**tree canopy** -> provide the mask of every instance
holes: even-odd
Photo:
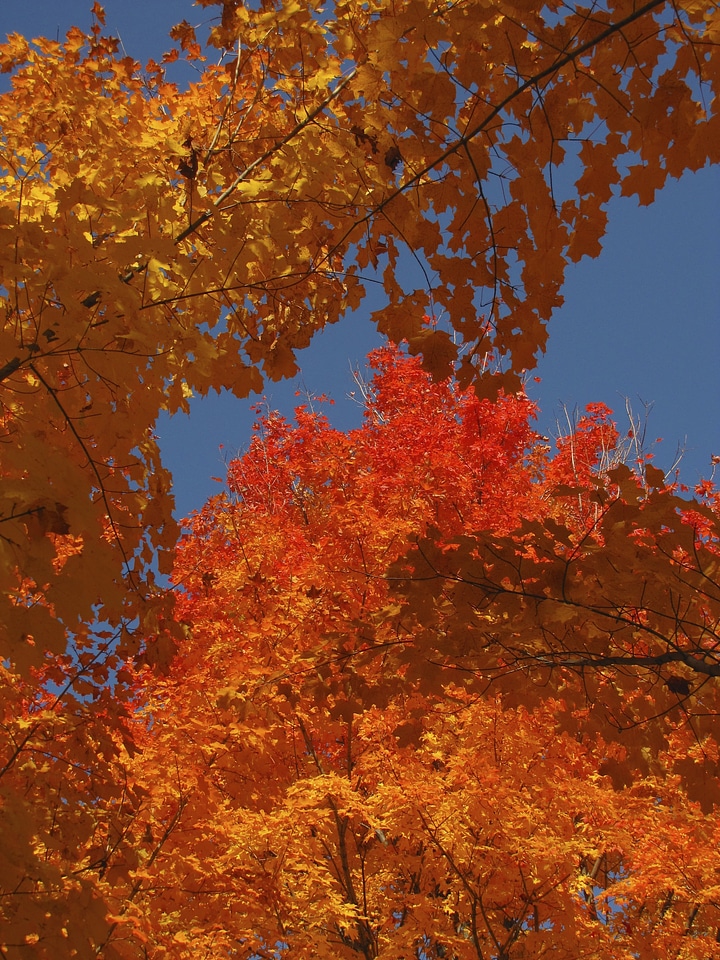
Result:
[[[80,956],[397,957],[575,957],[580,944],[587,957],[706,957],[720,924],[716,895],[717,747],[718,495],[707,488],[702,502],[681,501],[651,466],[631,474],[606,409],[594,408],[555,452],[532,430],[533,405],[522,394],[483,400],[450,380],[434,383],[417,360],[390,346],[374,355],[364,426],[345,435],[316,412],[299,407],[294,425],[271,412],[260,419],[248,451],[228,466],[228,492],[212,499],[192,520],[175,554],[176,618],[187,637],[166,670],[128,663],[119,677],[131,705],[122,715],[107,688],[89,707],[35,694],[13,725],[22,741],[6,778],[13,796],[36,801],[34,895],[26,902],[28,824],[7,849],[17,880],[9,928],[48,957],[70,943]]]
[[[512,957],[574,955],[706,957],[720,927],[714,857],[717,790],[717,493],[705,483],[691,500],[648,461],[627,464],[606,410],[594,407],[554,453],[531,429],[532,406],[520,389],[522,373],[534,365],[568,265],[599,250],[612,190],[650,202],[667,177],[717,161],[718,10],[709,2],[614,4],[417,3],[198,2],[216,16],[206,37],[185,21],[172,28],[173,50],[142,68],[103,33],[104,10],[95,2],[90,32],[73,28],[63,42],[10,35],[0,54],[13,89],[0,97],[0,477],[0,629],[3,732],[0,789],[4,826],[0,948],[7,957],[318,956]],[[153,430],[161,411],[187,410],[191,397],[227,387],[243,398],[295,372],[295,355],[325,325],[362,306],[370,285],[381,286],[387,303],[369,318],[395,344],[376,356],[364,427],[344,436],[311,411],[300,410],[295,427],[266,414],[247,453],[229,466],[229,495],[209,502],[178,545],[171,486]],[[198,80],[184,91],[167,82],[162,65],[180,56],[198,65]],[[423,283],[408,290],[402,268],[410,257]]]

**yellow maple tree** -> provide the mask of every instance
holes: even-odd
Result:
[[[439,376],[465,343],[459,378],[496,391],[473,364],[491,347],[512,366],[499,381],[510,389],[544,344],[544,323],[558,303],[566,262],[598,251],[605,223],[601,208],[616,183],[648,200],[667,177],[718,159],[713,4],[617,3],[602,9],[486,7],[478,3],[341,5],[321,16],[313,3],[267,3],[255,11],[231,1],[200,5],[222,11],[206,42],[222,54],[219,65],[207,64],[189,23],[173,29],[180,51],[203,65],[197,82],[182,91],[165,81],[161,64],[142,69],[102,35],[102,7],[91,34],[72,29],[63,43],[12,36],[0,51],[0,68],[12,72],[12,89],[0,102],[4,318],[0,344],[4,443],[2,499],[4,596],[34,582],[56,607],[48,617],[36,603],[32,630],[19,623],[16,602],[3,610],[13,662],[33,660],[20,637],[42,635],[42,646],[62,650],[65,629],[79,630],[99,603],[105,620],[117,626],[139,617],[151,627],[165,616],[150,567],[157,556],[166,571],[176,532],[171,515],[171,487],[151,431],[160,411],[186,409],[189,395],[226,387],[242,397],[295,370],[294,355],[317,331],[363,301],[365,272],[378,269],[390,304],[372,319],[392,340],[406,340]],[[426,289],[406,292],[396,274],[398,256],[409,249],[425,269]],[[69,531],[83,547],[57,572],[47,534]],[[424,314],[444,315],[447,330],[426,325]]]

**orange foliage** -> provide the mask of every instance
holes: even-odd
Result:
[[[716,818],[697,788],[717,768],[718,744],[706,715],[715,691],[657,654],[649,638],[655,612],[645,577],[645,607],[627,614],[624,634],[605,625],[614,614],[600,610],[587,564],[642,557],[660,592],[676,566],[649,524],[655,496],[616,467],[611,479],[574,473],[566,452],[573,444],[590,459],[607,449],[612,427],[597,409],[553,457],[529,426],[533,405],[522,395],[483,401],[447,382],[434,383],[416,361],[388,348],[376,354],[364,426],[345,435],[333,430],[322,416],[300,407],[295,426],[270,413],[260,421],[248,452],[228,466],[229,493],[210,500],[182,542],[174,575],[179,587],[178,612],[192,634],[162,680],[138,676],[147,725],[128,769],[147,800],[124,840],[148,864],[107,890],[127,903],[107,946],[130,958],[137,942],[151,955],[195,956],[200,952],[309,957],[576,957],[579,945],[587,957],[706,957],[720,922],[714,897]],[[541,552],[540,531],[551,537],[557,555],[581,568],[564,599],[575,608],[597,607],[594,627],[584,616],[585,646],[552,664],[560,624],[573,628],[572,618],[552,611],[558,580],[551,558]],[[645,515],[646,545],[626,537],[621,556],[606,517],[624,512],[630,523],[634,502]],[[528,566],[523,601],[548,597],[528,613],[501,602],[513,589],[505,547]],[[584,501],[598,503],[604,526],[565,504],[557,485],[572,482]],[[601,588],[619,609],[637,587],[625,572]],[[625,663],[593,663],[612,641]]]
[[[186,92],[168,82],[158,61],[142,69],[102,32],[104,12],[95,2],[90,32],[72,28],[62,42],[11,35],[0,47],[0,70],[11,75],[12,91],[0,96],[0,800],[5,825],[0,866],[1,952],[12,958],[264,955],[527,956],[548,951],[601,956],[705,956],[715,908],[710,807],[716,798],[717,494],[708,487],[689,505],[647,463],[642,480],[619,467],[598,479],[595,466],[612,467],[613,427],[596,409],[553,458],[533,435],[519,377],[534,364],[568,264],[599,252],[612,189],[650,201],[667,178],[718,160],[718,11],[713,3],[614,0],[600,8],[502,3],[350,0],[322,13],[312,0],[198,0],[214,16],[207,42],[183,19],[162,62],[188,58],[199,78]],[[200,514],[176,558],[172,487],[153,430],[161,411],[187,410],[191,395],[227,388],[242,398],[295,371],[295,356],[322,327],[363,304],[369,284],[380,281],[389,302],[371,320],[424,366],[389,352],[376,357],[378,379],[364,428],[345,437],[306,409],[293,428],[271,415],[229,477],[232,493]],[[401,267],[410,251],[425,274],[426,289],[405,290]],[[564,770],[565,810],[553,795]],[[176,592],[162,580],[175,568]]]

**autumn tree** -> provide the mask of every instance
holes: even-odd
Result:
[[[171,31],[177,48],[163,58],[186,57],[198,66],[198,81],[185,91],[167,82],[161,61],[142,68],[103,35],[100,5],[89,33],[73,28],[63,42],[12,36],[0,48],[0,70],[11,75],[12,90],[0,97],[0,417],[0,631],[4,744],[0,788],[8,835],[2,867],[5,953],[57,955],[117,950],[144,892],[143,872],[156,864],[190,801],[183,786],[153,807],[132,764],[142,698],[131,678],[146,669],[166,669],[178,647],[188,657],[185,629],[161,578],[175,566],[171,484],[152,431],[160,412],[186,409],[191,395],[227,388],[244,397],[295,371],[295,354],[325,324],[362,305],[368,280],[380,280],[388,303],[371,316],[378,329],[422,357],[424,368],[441,381],[453,364],[461,389],[473,383],[477,402],[506,390],[496,416],[519,417],[518,376],[544,346],[544,325],[559,300],[565,265],[599,251],[605,223],[603,206],[615,188],[649,203],[666,178],[717,160],[717,9],[712,3],[611,3],[599,8],[475,3],[344,3],[324,12],[314,3],[202,3],[217,17],[205,42],[185,20]],[[629,676],[644,668],[643,698],[662,690],[664,707],[696,694],[695,675],[707,676],[712,641],[714,512],[682,504],[673,490],[632,494],[636,480],[621,473],[597,488],[553,499],[552,527],[526,529],[521,569],[515,556],[518,519],[548,524],[531,468],[516,462],[510,472],[519,487],[494,503],[492,490],[509,490],[505,476],[483,484],[483,501],[437,499],[437,515],[398,515],[367,547],[398,563],[398,584],[427,576],[425,633],[378,610],[380,633],[395,630],[398,677],[406,670],[404,629],[434,658],[436,637],[447,637],[439,659],[490,679],[513,664],[574,678],[583,618],[601,609],[619,645],[595,654],[606,661],[630,655]],[[554,572],[545,639],[526,650],[505,637],[505,659],[464,649],[460,637],[484,616],[507,617],[522,636],[542,603],[528,586],[541,572]],[[654,556],[664,594],[647,606],[634,565],[621,568],[641,591],[619,609],[602,605],[618,576],[606,557],[623,530]],[[597,584],[582,613],[556,591],[557,579]],[[411,487],[418,505],[429,503],[428,476],[444,487],[428,460]],[[420,289],[406,290],[398,269],[412,255],[425,280]],[[346,889],[339,896],[359,938],[358,909]],[[592,520],[574,561],[561,551]],[[402,561],[404,537],[423,536],[420,551]],[[646,716],[622,687],[616,694],[637,720]],[[485,357],[492,350],[505,373],[487,377]],[[393,601],[419,612],[411,585]],[[508,577],[492,587],[493,550]],[[305,759],[318,749],[308,717]],[[365,586],[372,607],[388,586]],[[87,918],[83,929],[69,933],[67,916]],[[367,503],[347,524],[368,522]],[[637,647],[633,624],[649,627]],[[392,499],[392,478],[387,476],[381,497]],[[588,701],[566,694],[577,713]],[[438,450],[446,470],[463,470]],[[484,532],[482,542],[451,540]]]
[[[126,774],[143,800],[135,815],[108,825],[110,856],[97,885],[118,920],[101,949],[109,956],[202,955],[320,957],[577,957],[708,957],[720,926],[716,889],[714,794],[702,790],[717,773],[716,680],[689,679],[686,662],[653,656],[653,608],[666,595],[669,576],[688,577],[687,557],[650,535],[656,496],[637,471],[629,479],[620,465],[602,478],[593,468],[617,436],[606,411],[595,408],[555,453],[532,430],[533,405],[522,395],[481,400],[450,382],[434,383],[417,361],[389,348],[373,356],[375,372],[364,427],[343,435],[318,414],[301,407],[294,426],[272,413],[261,419],[249,451],[229,466],[229,493],[213,498],[195,518],[177,553],[178,614],[192,634],[163,678],[136,676],[145,720]],[[556,613],[558,572],[537,547],[543,531],[576,579],[566,602],[583,621],[585,647],[552,662],[553,648],[575,624]],[[504,596],[518,591],[501,556],[490,569],[485,538],[515,544],[514,562],[528,564],[523,618]],[[635,509],[647,511],[643,537],[609,541],[610,517],[633,520]],[[602,588],[606,610],[628,607],[643,588],[645,605],[619,626],[605,609],[586,615]],[[482,563],[497,585],[492,616],[470,565]],[[714,553],[707,531],[685,516],[697,559]],[[611,557],[621,573],[599,585],[586,568],[605,569]],[[683,612],[695,603],[692,585],[675,595]],[[718,609],[707,588],[702,603],[708,617]],[[635,645],[609,663],[607,646],[628,647]],[[547,596],[548,614],[538,613],[537,595]]]

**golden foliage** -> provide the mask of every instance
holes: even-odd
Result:
[[[186,20],[173,28],[168,62],[183,56],[199,66],[198,81],[183,91],[168,82],[158,62],[142,68],[102,34],[103,10],[96,2],[92,31],[70,30],[63,42],[12,35],[0,47],[0,71],[11,74],[12,90],[0,97],[0,645],[4,744],[0,781],[9,842],[3,849],[3,949],[8,956],[137,956],[152,934],[154,955],[183,956],[199,934],[179,905],[163,902],[166,919],[151,931],[141,902],[147,878],[187,823],[204,823],[192,784],[167,780],[171,740],[153,767],[154,738],[140,725],[133,671],[167,670],[185,632],[160,575],[173,568],[178,530],[172,516],[172,484],[152,432],[161,411],[187,410],[190,396],[227,388],[242,398],[295,371],[295,354],[325,325],[363,304],[367,282],[380,280],[388,302],[372,319],[391,339],[405,339],[437,381],[463,352],[457,379],[481,396],[511,395],[545,343],[545,323],[559,302],[565,265],[599,251],[605,223],[602,207],[616,187],[649,203],[667,178],[718,160],[718,11],[710,2],[612,2],[600,8],[482,2],[342,1],[326,14],[311,0],[265,1],[254,10],[233,0],[199,0],[216,18],[205,44]],[[649,530],[659,594],[629,597],[634,617],[662,620],[682,658],[665,682],[664,701],[690,696],[713,605],[688,594],[711,576],[704,544],[714,520],[697,507],[697,555],[663,490],[637,504],[618,480],[628,513],[608,503],[596,536],[608,544]],[[289,929],[297,930],[297,905],[283,906],[260,810],[223,848],[198,825],[196,857],[172,858],[176,889],[184,889],[213,858],[238,870],[238,849],[253,851],[245,892]],[[525,582],[509,558],[507,538],[514,528],[495,510],[491,537],[457,545],[459,583],[432,613],[450,635],[449,607],[478,607],[466,580],[487,549],[497,550],[511,577],[494,600],[519,630],[537,622],[537,598],[516,595]],[[587,513],[587,499],[552,513],[553,526],[528,529],[523,548],[544,573],[577,572],[595,609],[617,577],[602,550],[567,564],[565,527]],[[368,914],[333,882],[302,875],[306,899],[321,905],[294,948],[312,954],[322,916],[338,912],[334,932],[354,926],[359,951],[372,956]],[[566,670],[569,641],[582,627],[558,592],[556,576],[540,620],[560,645],[531,649]],[[360,852],[380,807],[339,781],[329,807],[335,826],[353,823]],[[230,944],[211,938],[215,904],[197,919],[207,951],[270,951],[275,945],[257,942],[258,918]],[[428,791],[427,824],[409,825],[439,854],[443,799]],[[310,716],[299,714],[291,732],[277,733],[277,749],[296,751],[304,722],[306,759],[317,751]],[[371,543],[387,559],[412,531],[415,517]],[[425,272],[425,288],[407,292],[399,275],[409,250]],[[507,930],[507,950],[495,932],[490,951],[520,950],[520,927],[497,916],[486,927]],[[242,735],[275,748],[265,714],[252,712]],[[475,936],[450,913],[446,932],[459,956]],[[491,350],[508,372],[487,377],[484,359]],[[427,475],[412,488],[418,510],[428,497]],[[346,525],[367,523],[367,512],[349,504]],[[292,801],[283,826],[291,835],[299,807]],[[335,617],[347,616],[342,594],[329,607]],[[622,620],[623,655],[636,636]],[[269,642],[261,622],[252,642]],[[640,582],[629,559],[622,574]],[[396,622],[378,609],[382,630]]]

